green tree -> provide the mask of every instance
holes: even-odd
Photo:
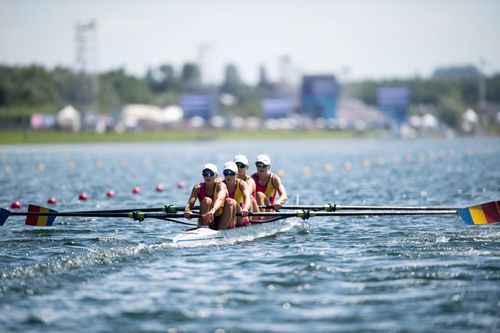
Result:
[[[181,85],[183,89],[189,92],[194,92],[200,88],[201,74],[199,68],[196,64],[191,63],[187,63],[183,65],[181,75]]]
[[[465,106],[457,89],[440,98],[437,108],[439,119],[452,128],[458,128],[461,124],[463,112],[465,111]]]
[[[233,64],[228,64],[225,69],[225,72],[223,84],[221,86],[221,92],[226,93],[232,94],[233,95],[237,95],[239,90],[242,83],[241,84],[239,73],[237,67]]]
[[[261,65],[259,68],[259,77],[257,85],[257,88],[263,90],[268,89],[270,84],[267,75],[267,71],[264,65]]]
[[[159,67],[155,69],[148,69],[145,80],[147,81],[149,88],[153,94],[160,94],[168,92],[174,90],[178,90],[177,80],[173,66],[168,64],[164,64]]]

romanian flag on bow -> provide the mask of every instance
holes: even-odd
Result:
[[[468,224],[486,224],[498,222],[500,221],[500,201],[494,201],[466,208],[458,209],[457,212],[460,217]]]
[[[27,225],[36,226],[52,226],[56,217],[56,215],[28,215],[26,218],[25,224]],[[57,211],[47,208],[33,205],[29,205],[28,208],[28,213],[57,213]]]

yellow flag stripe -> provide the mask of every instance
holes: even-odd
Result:
[[[478,206],[474,206],[469,209],[472,219],[474,222],[474,224],[486,224],[488,223],[485,215],[481,206],[482,205],[476,205]]]
[[[47,225],[47,221],[49,217],[50,216],[39,216],[37,220],[37,226],[45,226]],[[41,207],[40,212],[47,213],[49,212],[49,209],[44,207]]]

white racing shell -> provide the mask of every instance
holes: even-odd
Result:
[[[252,224],[248,226],[224,230],[213,230],[206,227],[186,230],[175,236],[172,241],[174,246],[185,247],[191,247],[215,245],[230,245],[238,242],[251,241],[255,239],[269,236],[281,232],[286,232],[296,225],[300,224],[300,220],[295,218],[283,220],[273,222]]]

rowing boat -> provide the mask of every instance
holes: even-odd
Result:
[[[225,245],[231,245],[239,242],[250,241],[256,239],[273,235],[277,233],[284,232],[289,230],[300,223],[300,220],[296,218],[284,219],[255,223],[251,223],[250,225],[224,230],[215,230],[205,227],[187,229],[173,237],[172,242],[175,247],[195,247],[202,246]]]

